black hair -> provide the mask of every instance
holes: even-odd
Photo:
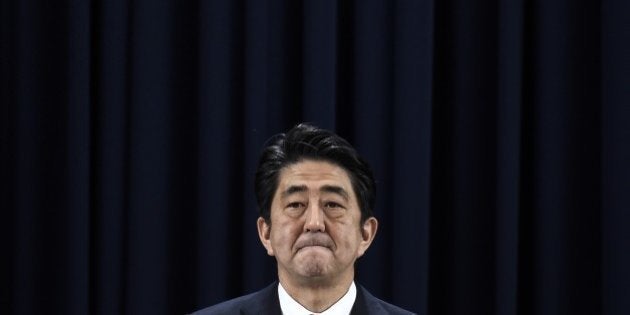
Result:
[[[361,224],[368,218],[371,217],[375,199],[375,181],[369,165],[360,157],[356,151],[345,139],[330,131],[316,127],[310,124],[302,123],[294,127],[285,134],[280,134],[269,139],[270,144],[263,149],[255,176],[255,191],[260,215],[266,222],[270,223],[271,203],[279,184],[279,174],[281,170],[288,166],[304,160],[317,160],[326,161],[342,167],[349,175],[354,192],[357,197],[361,213]]]

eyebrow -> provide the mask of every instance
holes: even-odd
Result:
[[[344,200],[348,201],[349,199],[349,195],[347,191],[346,190],[339,186],[329,185],[325,185],[320,188],[320,191],[332,193],[340,195]]]
[[[349,200],[349,195],[347,191],[343,188],[339,186],[331,185],[325,185],[320,188],[320,192],[324,192],[333,193],[339,195],[345,200]],[[285,198],[293,194],[307,191],[308,189],[306,185],[291,185],[286,190],[281,193],[281,198]]]
[[[307,185],[291,185],[293,186],[289,186],[286,190],[282,192],[281,197],[284,198],[296,193],[307,191],[309,189],[305,186]]]

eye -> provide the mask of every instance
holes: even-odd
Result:
[[[324,205],[325,208],[330,209],[339,209],[343,207],[339,204],[335,202],[326,202]]]
[[[292,209],[300,209],[305,207],[305,204],[304,204],[300,202],[292,202],[287,205],[287,208]]]
[[[291,202],[287,203],[284,209],[284,213],[290,217],[295,218],[297,218],[301,216],[304,212],[306,208],[306,203],[295,201],[296,202]]]

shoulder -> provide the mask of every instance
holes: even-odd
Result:
[[[239,297],[205,308],[192,313],[192,315],[202,315],[225,314],[238,314],[243,307],[247,308],[251,304],[257,299],[258,292]]]
[[[361,286],[357,284],[357,289],[361,291],[367,307],[370,311],[374,311],[375,314],[383,314],[406,315],[414,315],[415,313],[410,312],[404,309],[394,305],[386,302],[372,295],[368,290]]]
[[[260,313],[263,309],[272,308],[277,304],[277,283],[275,283],[259,291],[232,299],[194,312],[192,315],[204,315],[227,314],[253,314]]]

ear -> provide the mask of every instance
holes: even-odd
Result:
[[[266,249],[269,256],[274,256],[273,248],[272,248],[270,240],[270,225],[266,222],[264,218],[260,217],[259,217],[257,221],[257,224],[258,234],[262,244],[265,248]]]
[[[378,227],[378,220],[374,217],[369,217],[363,224],[361,228],[361,241],[359,245],[358,252],[358,256],[356,257],[361,257],[370,246],[376,234]]]

